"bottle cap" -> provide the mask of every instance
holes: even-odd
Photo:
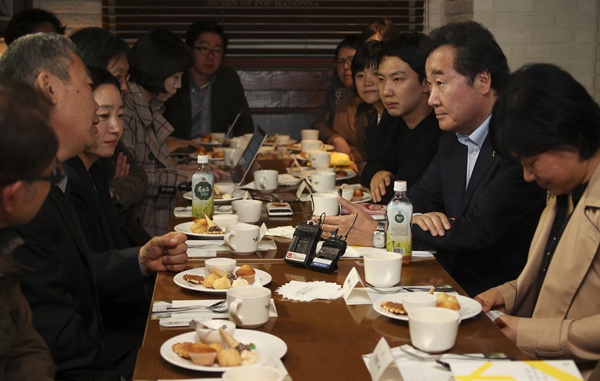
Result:
[[[407,190],[407,186],[406,181],[402,180],[398,180],[394,182],[394,192],[404,192]]]
[[[197,158],[197,163],[200,164],[207,164],[208,162],[208,156],[206,155],[198,155]]]

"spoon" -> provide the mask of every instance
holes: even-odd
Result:
[[[428,291],[433,287],[435,292],[451,292],[455,291],[454,287],[448,284],[439,284],[441,285],[425,286],[402,286],[403,289],[410,292],[417,291]]]

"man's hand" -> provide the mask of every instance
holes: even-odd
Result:
[[[352,226],[352,230],[347,239],[348,245],[372,246],[372,237],[378,223],[367,213],[341,197],[338,197],[338,203],[347,209],[352,213],[350,215],[326,217],[322,227],[323,233],[322,238],[330,238],[330,232],[334,231],[339,228],[338,234],[345,236]],[[318,220],[319,216],[314,216],[313,220]],[[356,223],[353,222],[356,217]]]
[[[495,289],[490,289],[476,296],[474,299],[479,302],[482,306],[482,310],[486,313],[493,309],[506,313],[505,304],[504,298],[499,290]]]
[[[429,231],[432,236],[444,236],[446,231],[451,229],[450,219],[443,213],[439,212],[432,212],[413,216],[413,224],[417,224],[423,231]]]
[[[516,339],[518,327],[519,322],[521,318],[509,315],[503,315],[498,317],[494,322],[509,339],[514,343],[516,343]]]
[[[187,259],[187,246],[185,242],[187,238],[185,234],[177,232],[170,232],[161,236],[155,236],[143,246],[141,248],[139,254],[139,260],[142,267],[146,274],[149,274],[160,271],[168,271],[179,272],[184,270]]]
[[[125,155],[121,152],[119,152],[115,161],[115,173],[113,178],[120,178],[128,176],[130,169],[130,165],[127,161],[127,156]]]
[[[388,171],[378,171],[372,178],[370,184],[370,188],[372,197],[374,202],[381,202],[382,198],[386,193],[386,187],[390,185],[392,181],[393,177],[392,173]]]

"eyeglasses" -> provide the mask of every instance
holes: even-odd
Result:
[[[200,46],[201,47],[193,46],[193,49],[195,49],[199,50],[200,55],[205,56],[209,56],[210,52],[211,54],[212,52],[215,57],[222,57],[224,52],[225,51],[221,48],[211,49],[206,47]]]
[[[340,66],[344,66],[347,62],[349,66],[350,64],[351,66],[352,59],[353,61],[354,56],[350,56],[346,58],[341,58],[336,60],[336,65],[342,67]]]
[[[57,185],[63,180],[66,174],[57,158],[56,161],[56,165],[50,175],[46,176],[34,176],[21,179],[27,181],[47,181],[52,184]]]
[[[128,74],[122,74],[114,77],[118,80],[118,81],[120,84],[124,84],[128,82],[130,77],[130,76],[129,72]]]

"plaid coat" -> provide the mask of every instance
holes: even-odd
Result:
[[[167,233],[169,223],[169,219],[174,207],[176,189],[178,184],[188,180],[188,173],[176,170],[176,164],[171,160],[165,141],[172,134],[173,128],[163,116],[164,105],[152,99],[149,104],[145,101],[139,85],[129,82],[129,92],[124,95],[124,130],[121,140],[133,154],[136,160],[144,169],[148,176],[148,192],[142,206],[142,225],[151,236]]]

